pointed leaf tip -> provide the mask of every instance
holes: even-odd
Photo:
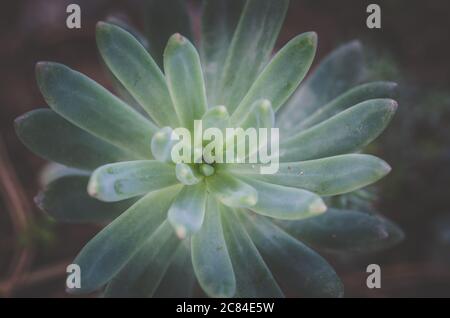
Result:
[[[311,204],[309,207],[309,210],[312,215],[318,215],[323,213],[326,212],[327,208],[327,207],[323,201],[322,199],[318,199],[312,203]]]

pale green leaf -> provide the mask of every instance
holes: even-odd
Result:
[[[223,226],[225,241],[226,241],[236,280],[236,292],[235,297],[244,298],[265,298],[282,297],[284,296],[273,276],[270,270],[267,266],[247,233],[240,220],[237,216],[235,211],[222,205],[221,208],[221,218]]]
[[[397,84],[392,82],[372,82],[370,83],[364,84],[357,86],[336,98],[322,107],[318,109],[307,118],[296,126],[296,129],[301,130],[311,127],[327,119],[352,106],[370,99],[389,98],[395,97],[397,89]]]
[[[357,41],[353,41],[337,48],[324,58],[314,71],[299,88],[278,115],[277,122],[277,126],[287,131],[293,129],[296,131],[297,124],[306,118],[319,108],[323,106],[334,98],[348,90],[363,80],[366,74],[366,70],[363,55],[363,49],[361,43]]]
[[[283,289],[290,297],[343,297],[343,285],[333,268],[321,256],[305,245],[293,238],[270,221],[264,218],[255,215],[251,216],[247,213],[241,213],[240,216],[246,227],[250,236],[261,254],[264,260]]]
[[[178,34],[174,34],[169,40],[166,48],[164,52],[164,69],[172,101],[181,124],[186,128],[192,130],[194,126],[194,120],[200,120],[207,109],[207,105],[205,87],[199,56],[195,48],[188,39]]]
[[[178,183],[173,165],[151,160],[142,160],[138,161],[131,161],[105,165],[100,167],[94,171],[90,179],[88,187],[88,191],[90,195],[103,201],[112,202],[117,201],[145,194],[146,193],[173,185]]]
[[[266,128],[270,129],[270,128],[274,127],[275,115],[270,101],[266,99],[261,100],[256,100],[250,108],[248,113],[242,118],[236,119],[239,123],[238,126],[244,129],[251,128],[257,129],[262,128]]]
[[[168,212],[168,220],[174,228],[177,236],[183,239],[188,235],[191,235],[199,230],[202,226],[205,213],[207,193],[205,183],[201,182],[195,185],[182,187],[183,188],[172,204]]]
[[[192,238],[191,244],[192,248],[192,260],[196,276],[202,289],[211,297],[231,297],[235,294],[236,284],[233,269],[226,244],[224,239],[218,203],[212,196],[208,196],[207,205],[204,223],[201,229]]]
[[[38,155],[48,160],[54,161],[64,165],[81,169],[91,170],[108,163],[133,159],[134,156],[111,144],[92,135],[67,121],[50,109],[38,109],[29,112],[19,117],[15,121],[15,130],[21,141],[32,151]]]
[[[201,54],[205,77],[209,105],[216,105],[216,93],[218,82],[219,81],[231,41],[241,13],[246,0],[204,0],[203,7],[201,29]]]
[[[151,192],[137,202],[101,231],[91,240],[84,247],[72,263],[79,265],[81,270],[81,288],[70,289],[70,293],[88,293],[96,290],[103,286],[119,272],[140,248],[166,218],[167,211],[172,201],[179,191],[180,186],[174,186],[157,191]]]
[[[156,130],[156,126],[97,83],[80,73],[72,70],[61,64],[49,62],[39,62],[36,67],[36,74],[39,87],[48,104],[54,111],[77,126],[106,141],[120,148],[131,151],[142,158],[151,159],[150,143],[152,135]]]
[[[326,157],[357,151],[368,144],[381,134],[392,118],[397,108],[397,104],[394,100],[386,99],[374,99],[358,104],[319,124],[297,134],[288,139],[280,144],[280,162],[288,162],[301,161]]]
[[[234,111],[253,83],[262,69],[269,59],[285,17],[289,2],[288,0],[248,0],[244,8],[227,54],[223,69],[223,75],[218,90],[218,94],[217,104],[226,105],[230,113]]]
[[[162,280],[169,266],[173,259],[181,241],[176,236],[170,225],[166,220],[158,228],[131,259],[110,282],[105,291],[105,297],[143,297],[152,296]]]
[[[175,168],[176,174],[177,179],[183,184],[189,186],[195,185],[196,184],[203,180],[203,176],[199,173],[195,167],[187,164],[182,163],[178,163]]]
[[[117,26],[102,22],[97,23],[96,38],[98,47],[103,59],[111,71],[133,97],[146,111],[158,126],[166,126],[178,127],[179,123],[171,99],[164,76],[160,69],[146,50],[136,39],[132,34]]]
[[[64,176],[50,182],[43,191],[38,194],[35,199],[35,203],[44,211],[59,222],[68,223],[99,223],[108,222],[116,218],[133,204],[134,200],[128,200],[115,203],[105,203],[89,196],[86,189],[89,180],[89,176]]]
[[[305,190],[277,185],[255,180],[251,178],[239,177],[256,190],[258,194],[258,200],[256,204],[250,208],[251,210],[259,214],[279,219],[292,220],[316,216],[325,212],[327,207],[319,196],[311,192]]]
[[[191,298],[194,296],[194,292],[196,280],[191,260],[191,252],[185,241],[183,241],[178,248],[173,260],[166,272],[165,275],[157,289],[153,295],[154,298]],[[184,282],[181,285],[180,282]]]
[[[171,152],[174,145],[179,141],[172,139],[174,132],[171,127],[164,127],[154,134],[151,143],[151,150],[153,155],[156,160],[163,162],[169,163],[173,163],[172,156]]]
[[[325,214],[312,219],[280,223],[284,228],[295,237],[313,247],[330,252],[370,253],[385,249],[397,244],[404,238],[403,232],[396,225],[380,216],[349,210],[329,209]]]
[[[364,187],[377,181],[390,172],[390,167],[386,162],[374,156],[359,154],[348,154],[343,155],[301,162],[284,163],[280,163],[278,172],[271,174],[261,174],[260,171],[261,166],[253,164],[231,164],[224,167],[227,171],[235,174],[249,177],[271,183],[285,186],[305,189],[316,193],[320,195],[335,195],[350,192]]]
[[[228,174],[224,173],[216,173],[216,174],[205,179],[208,189],[219,201],[228,206],[233,207],[251,207],[255,205],[258,200],[258,194],[256,190],[251,186],[244,182]]]
[[[203,130],[205,131],[209,128],[218,128],[224,133],[226,129],[231,127],[229,115],[227,110],[225,106],[216,106],[209,109],[203,116],[202,120]]]
[[[237,120],[247,114],[251,111],[251,105],[256,101],[264,98],[270,100],[275,113],[286,101],[296,89],[307,73],[313,61],[315,55],[317,44],[317,35],[313,32],[309,32],[300,35],[294,38],[281,49],[264,69],[252,85],[250,89],[232,115],[232,121]]]

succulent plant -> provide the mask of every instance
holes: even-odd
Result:
[[[335,271],[312,247],[335,252],[370,252],[396,244],[403,237],[400,229],[380,216],[343,209],[327,208],[322,198],[350,193],[377,181],[390,171],[388,164],[374,156],[355,153],[375,139],[386,128],[398,105],[391,98],[396,85],[388,82],[365,83],[361,44],[357,41],[343,45],[326,57],[299,87],[313,62],[317,44],[316,33],[308,32],[295,37],[272,57],[272,52],[288,7],[288,1],[257,0],[239,1],[209,0],[203,7],[200,54],[193,44],[188,16],[183,1],[149,1],[148,39],[150,54],[137,34],[129,32],[115,24],[99,22],[96,31],[97,44],[104,62],[126,96],[120,99],[84,75],[60,64],[49,62],[38,63],[36,69],[38,85],[50,108],[32,111],[16,119],[16,130],[23,143],[38,155],[63,165],[46,172],[46,187],[35,199],[40,207],[59,221],[75,223],[95,222],[108,223],[81,251],[73,262],[81,267],[81,288],[70,290],[75,293],[93,292],[105,286],[104,296],[192,296],[196,282],[207,295],[213,297],[267,297],[300,296],[338,297],[343,295],[343,286]],[[175,127],[193,128],[195,118],[213,125],[239,127],[279,127],[281,135],[279,171],[274,174],[259,174],[259,164],[198,163],[194,164],[173,163],[169,154],[173,144],[169,137]]]

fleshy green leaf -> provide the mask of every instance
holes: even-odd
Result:
[[[107,66],[105,62],[101,60],[102,65],[105,72],[114,89],[117,94],[122,100],[144,116],[148,116],[148,115],[135,99],[119,80],[110,70]],[[147,40],[143,34],[138,30],[127,22],[122,19],[115,16],[109,16],[106,18],[106,22],[116,25],[125,30],[133,36],[145,49],[149,49],[149,44]]]
[[[153,134],[156,130],[156,126],[101,86],[84,75],[61,64],[49,62],[39,62],[36,67],[37,80],[41,91],[49,106],[60,115],[79,127],[112,144],[123,149],[128,150],[143,158],[151,159],[150,141]]]
[[[290,162],[314,159],[342,154],[355,151],[365,146],[378,137],[388,124],[392,118],[397,108],[397,104],[394,100],[386,99],[374,99],[358,104],[319,124],[295,135],[280,145],[280,162]]]
[[[29,112],[19,117],[15,121],[15,127],[17,134],[22,142],[32,151],[45,159],[57,162],[64,165],[81,169],[91,170],[108,163],[133,159],[133,155],[127,153],[121,149],[114,146],[94,136],[72,124],[49,109],[38,109]]]
[[[258,194],[258,202],[250,208],[256,213],[278,219],[293,220],[302,218],[306,218],[319,215],[326,211],[327,207],[319,196],[311,192],[305,190],[272,184],[247,178],[239,177],[256,190]]]
[[[364,63],[362,45],[357,41],[353,41],[339,47],[330,53],[300,87],[284,107],[277,119],[277,126],[286,130],[296,129],[297,124],[306,118],[320,107],[323,106],[334,98],[348,90],[364,79],[366,71]]]
[[[224,204],[231,207],[252,207],[257,203],[258,199],[258,194],[256,190],[251,186],[244,182],[228,174],[224,173],[216,173],[216,174],[205,179],[208,189],[216,198]]]
[[[209,128],[216,128],[221,129],[223,133],[226,131],[226,128],[231,128],[229,115],[227,110],[225,106],[217,106],[209,109],[203,116],[202,123],[204,131]]]
[[[174,227],[175,231],[179,238],[184,239],[186,236],[196,232],[201,228],[205,213],[207,193],[205,184],[201,182],[195,185],[184,187],[172,204],[168,212],[168,219],[172,226]]]
[[[391,170],[388,164],[384,161],[374,156],[358,154],[349,154],[301,162],[285,163],[280,163],[278,172],[271,174],[260,174],[260,165],[240,164],[226,165],[224,168],[228,171],[236,174],[250,177],[268,182],[285,186],[305,189],[316,193],[320,195],[334,195],[341,194],[353,191],[373,183],[385,176]]]
[[[313,126],[329,118],[350,107],[370,99],[389,98],[393,98],[396,93],[397,84],[392,82],[374,82],[360,85],[350,90],[336,98],[324,106],[315,111],[314,113],[296,126],[296,130],[302,130]]]
[[[236,280],[236,292],[235,297],[246,298],[262,298],[283,297],[283,294],[267,266],[238,218],[233,210],[222,205],[221,208],[221,218],[223,226],[225,241],[226,241]]]
[[[238,22],[240,14],[245,3],[245,0],[207,0],[203,2],[203,9],[201,29],[202,34],[201,38],[202,50],[201,49],[202,64],[204,68],[208,99],[209,105],[216,105],[216,90],[225,61],[232,37]]]
[[[251,128],[259,129],[260,128],[270,128],[274,127],[275,115],[270,101],[266,99],[256,101],[250,108],[250,111],[244,116],[240,122],[239,126],[244,129]]]
[[[388,248],[400,242],[404,236],[403,232],[394,224],[380,216],[372,215],[355,211],[347,210],[329,209],[325,214],[311,219],[281,223],[283,227],[291,234],[298,239],[313,247],[328,251],[360,253],[369,253]]]
[[[273,109],[276,112],[286,101],[296,89],[305,76],[311,65],[315,55],[317,44],[317,35],[313,31],[299,35],[293,39],[280,50],[260,74],[231,117],[232,121],[240,119],[247,114],[251,109],[251,105],[256,101],[260,99],[265,98],[271,101]]]
[[[115,25],[123,29],[133,36],[145,49],[149,49],[149,43],[144,34],[134,26],[130,24],[130,21],[127,21],[125,17],[124,19],[118,16],[113,15],[109,15],[106,19],[107,23]]]
[[[111,281],[105,291],[105,297],[141,297],[152,296],[163,278],[181,242],[176,236],[170,225],[166,220],[159,227],[132,258]]]
[[[160,126],[166,126],[178,127],[179,123],[173,106],[164,76],[162,72],[143,46],[137,41],[135,37],[123,29],[117,26],[102,22],[98,22],[97,27],[96,38],[98,47],[103,59],[111,71],[133,97],[147,112],[154,121]]]
[[[219,93],[217,103],[222,105],[226,105],[231,115],[236,108],[249,89],[268,60],[276,41],[288,7],[289,0],[248,0],[246,3],[228,51],[223,70],[223,75],[218,90]]]
[[[193,297],[194,289],[196,280],[191,260],[191,250],[183,242],[178,248],[173,260],[166,272],[165,275],[157,289],[153,295],[156,298],[189,298]],[[181,285],[180,282],[184,282]]]
[[[203,180],[203,176],[192,166],[182,163],[180,163],[176,165],[176,176],[179,181],[180,182],[185,185],[190,186],[194,185],[198,183],[202,180]]]
[[[154,134],[151,143],[151,150],[153,155],[156,160],[163,162],[169,163],[173,163],[171,152],[173,147],[178,141],[172,139],[172,135],[174,132],[171,127],[164,127]]]
[[[241,213],[240,216],[246,227],[250,236],[261,254],[264,260],[287,295],[294,297],[343,297],[343,285],[333,268],[322,257],[305,245],[298,241],[275,225],[270,221],[264,218],[256,216],[251,216],[247,213]]]
[[[169,40],[166,48],[164,52],[164,68],[171,97],[176,111],[180,121],[183,126],[192,130],[194,126],[194,120],[200,120],[207,109],[205,86],[199,56],[195,48],[190,41],[179,34],[174,34]]]
[[[178,181],[175,175],[174,166],[157,161],[149,160],[141,160],[139,161],[133,161],[104,165],[93,172],[88,187],[88,191],[90,195],[103,201],[111,202],[118,201],[140,195],[176,184]]]
[[[149,193],[143,198],[138,201],[100,232],[91,240],[84,247],[73,262],[79,265],[82,273],[81,278],[81,288],[72,289],[68,290],[73,293],[86,293],[91,292],[103,286],[120,271],[151,235],[159,226],[166,219],[167,211],[173,199],[179,191],[180,186],[174,186]]]
[[[150,44],[150,50],[153,57],[161,68],[163,65],[163,54],[167,41],[172,34],[176,33],[180,33],[186,36],[187,38],[192,39],[192,34],[191,23],[186,2],[185,0],[167,0],[163,1],[159,0],[148,0],[144,2],[146,6],[144,14],[145,27],[148,40]]]
[[[89,178],[88,176],[64,176],[49,183],[43,191],[39,193],[35,200],[40,209],[41,209],[60,222],[69,223],[99,223],[108,222],[114,219],[131,206],[134,200],[128,200],[116,203],[106,203],[90,197],[86,191]]]
[[[231,297],[235,294],[236,288],[236,283],[233,269],[226,244],[224,239],[218,203],[212,196],[208,196],[206,212],[204,223],[201,229],[192,238],[191,247],[192,245],[192,260],[196,276],[202,289],[211,297]]]

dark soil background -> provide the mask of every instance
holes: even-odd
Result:
[[[369,48],[374,77],[389,78],[399,81],[402,88],[399,98],[400,108],[392,125],[370,150],[388,161],[393,166],[393,172],[378,185],[377,210],[400,225],[407,235],[405,241],[393,249],[376,255],[353,257],[328,257],[343,279],[347,297],[450,297],[450,85],[450,2],[446,0],[415,1],[411,0],[383,1],[370,1],[382,7],[382,30],[369,30],[366,26],[366,7],[369,2],[358,0],[291,0],[291,7],[279,41],[280,45],[298,33],[313,30],[319,34],[319,48],[316,62],[339,43],[358,38]],[[94,38],[94,23],[111,15],[119,17],[142,29],[142,1],[73,0],[17,0],[2,3],[0,14],[0,187],[0,297],[67,297],[64,291],[65,268],[84,244],[99,230],[96,226],[55,224],[34,206],[33,199],[39,188],[39,170],[46,163],[28,151],[19,141],[14,132],[13,122],[16,117],[28,111],[45,105],[34,80],[34,66],[37,61],[46,60],[61,62],[86,74],[107,87],[112,88],[100,64]],[[66,7],[69,3],[78,3],[82,9],[82,29],[70,30],[65,27]],[[371,263],[380,264],[382,269],[382,289],[367,290],[365,267]],[[198,14],[198,1],[188,1],[194,16]]]

